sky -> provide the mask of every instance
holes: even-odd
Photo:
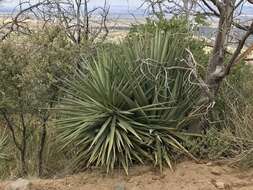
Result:
[[[130,8],[136,8],[140,6],[141,4],[141,0],[108,0],[108,4],[110,4],[112,6],[128,6]],[[18,0],[4,0],[2,4],[0,5],[2,6],[10,8],[15,6],[20,1]],[[103,0],[90,0],[90,5],[92,6],[101,5],[101,1]]]
[[[143,10],[138,9],[141,5],[143,2],[143,0],[107,0],[107,1],[110,6],[110,11],[111,13],[122,14],[127,14],[129,13],[137,15],[138,13],[139,15],[143,14]],[[19,0],[2,0],[4,1],[0,3],[0,12],[14,11],[13,10],[13,8],[18,4]],[[244,6],[243,13],[243,14],[248,15],[252,15],[253,13],[253,5],[246,4],[246,6]],[[91,8],[100,5],[100,6],[103,5],[104,1],[105,0],[90,0],[89,3],[89,7]],[[33,0],[35,2],[39,0]]]

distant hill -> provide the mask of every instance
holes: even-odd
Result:
[[[138,17],[143,17],[145,13],[145,9],[137,8],[132,8],[125,6],[120,6],[112,5],[114,6],[110,6],[110,15],[114,17],[114,16],[116,17],[118,16],[126,18],[132,17],[132,15],[134,15]],[[0,15],[3,14],[1,15],[9,14],[13,13],[13,8],[2,6],[0,6]]]
[[[12,13],[12,9],[5,7],[1,7],[0,5],[0,14],[8,14]]]
[[[145,16],[145,8],[132,7],[116,5],[112,5],[111,7],[110,5],[110,14],[112,17],[116,17],[118,16],[122,18],[129,18],[133,16],[133,15],[137,17],[141,17]],[[0,15],[3,14],[11,14],[13,11],[13,7],[8,6],[3,4],[4,5],[0,6]],[[249,6],[245,5],[242,12],[242,15],[247,17],[249,16],[253,16],[253,6]]]

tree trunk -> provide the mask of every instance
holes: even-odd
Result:
[[[213,51],[209,59],[206,75],[205,81],[205,85],[207,85],[208,92],[203,92],[203,98],[208,106],[209,105],[215,103],[219,89],[224,78],[226,70],[224,62],[225,56],[225,52],[229,34],[232,27],[233,17],[236,0],[223,0],[223,4],[217,5],[220,12],[220,16],[217,33],[214,46]],[[195,125],[191,127],[189,131],[193,133],[200,133],[205,130],[208,125],[206,118],[203,116]],[[209,111],[209,108],[206,109]],[[208,93],[208,98],[207,96]]]
[[[38,175],[40,178],[43,174],[44,162],[44,151],[46,142],[47,132],[47,123],[50,116],[50,114],[49,113],[45,113],[44,117],[42,118],[43,122],[41,129],[40,142],[38,150]],[[49,106],[50,110],[53,106],[53,102],[51,102]],[[56,96],[56,94],[54,94],[54,97],[53,95],[52,100],[55,100]]]
[[[84,17],[86,26],[85,27],[85,40],[88,41],[89,39],[89,17],[88,8],[88,4],[87,0],[84,0],[84,15],[85,13]]]
[[[75,39],[77,44],[80,44],[81,42],[81,0],[77,0],[75,1],[76,3],[77,8],[76,11],[76,39]]]
[[[223,79],[225,67],[224,63],[225,53],[225,47],[227,44],[228,37],[232,26],[233,16],[235,4],[235,0],[224,0],[224,4],[220,11],[220,16],[217,34],[216,38],[215,43],[211,57],[210,57],[206,75],[206,83],[209,88],[212,98],[213,99],[209,101],[214,101]]]
[[[183,0],[184,9],[186,16],[187,19],[189,19],[190,15],[191,4],[190,0]]]
[[[20,152],[21,170],[21,174],[22,176],[26,176],[28,173],[26,162],[26,157],[27,139],[27,128],[25,120],[24,111],[24,106],[22,100],[22,95],[21,97],[22,91],[22,90],[20,87],[18,90],[18,95],[20,111],[19,116],[20,118],[22,131]]]
[[[26,130],[27,130],[24,118],[24,114],[22,112],[20,115],[21,119],[22,129],[22,146],[20,154],[21,154],[21,174],[22,176],[26,176],[28,174],[26,162],[26,151],[27,145],[27,141],[26,137],[27,139]]]
[[[44,161],[43,157],[44,149],[46,141],[47,132],[46,125],[46,120],[44,120],[43,123],[41,130],[41,138],[39,147],[38,156],[38,175],[40,178],[43,174],[43,159]]]
[[[26,157],[26,155],[24,150],[23,150],[20,152],[21,156],[20,160],[21,162],[21,176],[27,176],[28,172],[27,173],[26,160],[25,155]]]

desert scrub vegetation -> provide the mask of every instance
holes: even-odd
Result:
[[[7,158],[1,162],[1,176],[8,176],[13,175],[18,176],[29,175],[45,175],[49,173],[53,174],[58,169],[63,167],[61,163],[55,164],[54,159],[62,160],[65,155],[56,153],[55,133],[51,129],[52,125],[51,122],[55,114],[51,109],[57,104],[58,97],[61,93],[58,88],[61,84],[61,79],[65,78],[73,72],[73,68],[75,68],[83,57],[88,57],[88,43],[77,46],[72,44],[58,27],[51,27],[46,29],[37,31],[33,35],[20,37],[16,35],[0,43],[0,76],[1,82],[0,86],[1,92],[1,103],[0,108],[1,116],[1,131],[10,131],[6,134],[9,142],[6,149]],[[90,45],[89,52],[91,53],[92,49]],[[2,130],[4,127],[8,130]]]
[[[190,152],[194,155],[199,158],[219,161],[227,163],[231,165],[244,168],[244,169],[252,167],[252,134],[252,127],[253,123],[252,112],[252,99],[251,95],[253,91],[252,84],[252,66],[242,62],[240,65],[237,65],[230,77],[225,82],[223,86],[219,97],[213,110],[208,117],[209,119],[209,126],[200,138],[191,139],[188,142],[190,146]]]
[[[48,176],[70,173],[88,168],[102,168],[109,172],[116,168],[123,168],[127,174],[131,165],[140,164],[150,164],[162,170],[165,166],[173,168],[173,164],[184,156],[194,159],[204,159],[215,160],[226,159],[232,164],[240,165],[244,167],[252,165],[252,98],[248,95],[252,94],[252,86],[251,67],[240,62],[221,86],[220,94],[216,98],[212,110],[207,112],[208,103],[201,101],[203,94],[203,89],[195,75],[205,76],[206,68],[210,54],[204,52],[205,41],[194,37],[192,28],[184,18],[174,18],[170,20],[148,20],[147,24],[134,26],[124,40],[117,44],[83,41],[78,44],[72,43],[60,27],[51,27],[40,30],[29,36],[13,36],[0,43],[0,108],[1,114],[0,157],[1,161],[0,166],[1,178],[31,175]],[[205,127],[200,134],[190,133],[191,128],[199,124],[199,120],[206,118]],[[192,58],[199,64],[194,64]],[[11,42],[18,39],[18,43]]]
[[[174,18],[168,22],[153,21],[149,20],[147,24],[134,26],[125,40],[120,44],[110,51],[104,49],[98,50],[96,57],[83,63],[81,68],[71,80],[66,82],[68,88],[63,89],[65,97],[61,100],[62,105],[58,108],[63,119],[58,120],[57,127],[62,143],[67,151],[74,143],[76,152],[72,163],[76,169],[95,166],[105,168],[109,171],[113,170],[115,166],[122,166],[127,173],[131,165],[141,163],[151,163],[161,169],[166,165],[172,168],[175,160],[179,158],[181,152],[195,159],[224,160],[239,166],[251,166],[252,162],[252,120],[250,116],[252,112],[252,98],[248,96],[252,91],[251,67],[243,62],[238,65],[224,83],[221,88],[220,94],[217,98],[212,110],[207,113],[204,104],[199,104],[202,92],[201,86],[192,73],[192,69],[189,65],[189,56],[187,48],[193,53],[195,60],[203,65],[196,65],[197,71],[203,76],[209,55],[204,52],[205,42],[195,38],[182,18]],[[206,127],[201,134],[191,134],[189,129],[196,124],[201,117],[206,117]]]

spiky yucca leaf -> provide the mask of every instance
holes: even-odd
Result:
[[[87,63],[83,64],[83,68],[76,72],[76,76],[71,80],[65,82],[68,87],[64,89],[66,96],[62,98],[60,109],[61,119],[56,123],[59,130],[59,138],[64,144],[63,148],[74,144],[78,153],[74,163],[76,167],[92,165],[106,167],[108,171],[113,170],[115,165],[121,165],[127,173],[129,165],[136,163],[143,163],[147,161],[151,161],[162,169],[165,162],[169,167],[172,167],[173,152],[178,151],[188,153],[186,149],[180,143],[182,139],[181,129],[196,119],[199,115],[199,107],[196,106],[196,101],[199,99],[200,93],[199,87],[191,82],[190,70],[184,62],[185,52],[184,50],[187,46],[185,35],[176,35],[157,30],[155,35],[148,34],[144,37],[136,39],[132,39],[118,47],[122,49],[120,54],[115,54],[104,51],[99,51],[98,56]]]
[[[6,154],[4,152],[4,148],[6,147],[7,141],[7,136],[6,138],[5,133],[1,134],[0,135],[0,160],[3,159],[7,158],[6,157]]]

